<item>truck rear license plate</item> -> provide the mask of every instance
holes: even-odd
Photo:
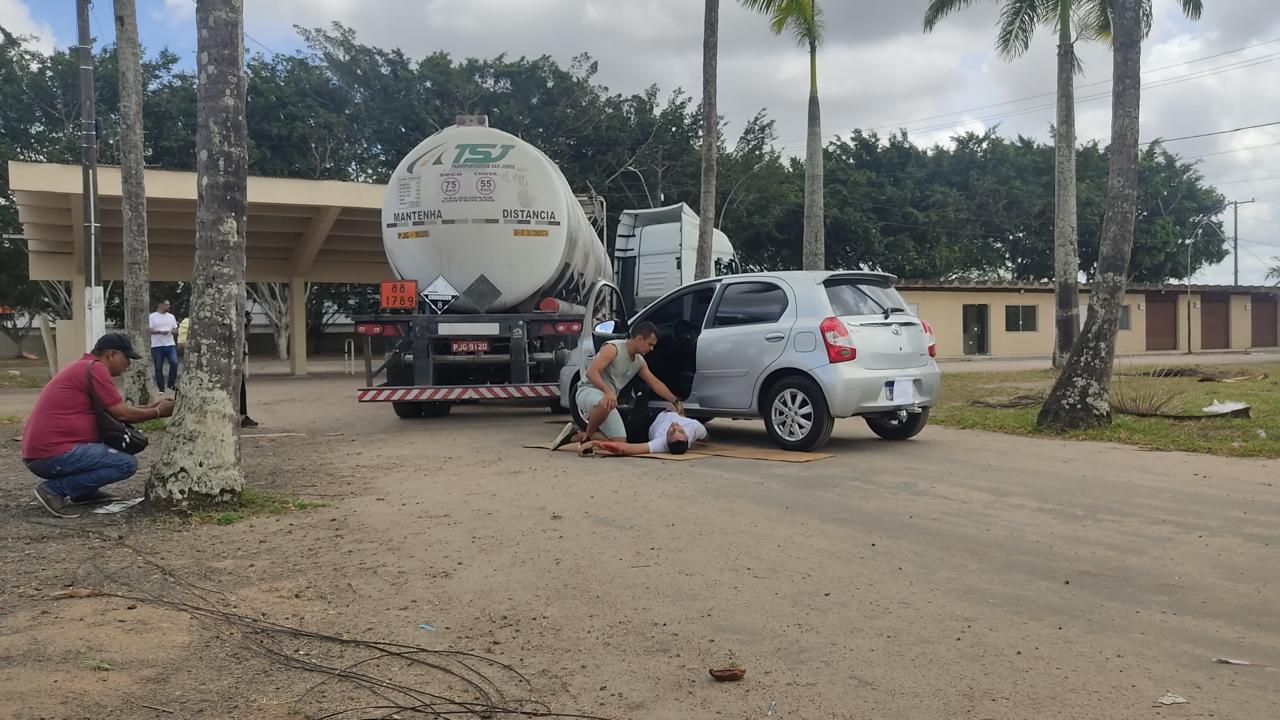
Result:
[[[467,353],[490,352],[490,344],[488,340],[454,340],[451,344],[453,353]]]

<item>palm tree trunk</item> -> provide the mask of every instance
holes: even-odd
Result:
[[[247,178],[243,20],[243,0],[197,0],[198,51],[196,253],[187,362],[177,406],[146,487],[148,500],[162,506],[197,504],[227,499],[243,489],[237,429],[239,388],[244,343],[246,194]]]
[[[1081,429],[1107,423],[1110,419],[1109,392],[1118,326],[1127,279],[1136,211],[1142,26],[1141,19],[1142,0],[1113,0],[1113,109],[1107,204],[1100,243],[1098,267],[1085,327],[1065,369],[1056,382],[1037,419],[1038,426],[1062,429]]]
[[[808,125],[806,149],[802,268],[806,270],[825,270],[823,148],[821,130],[821,117],[817,85],[816,56],[816,43],[811,41],[809,46],[810,56],[810,92],[808,106]]]
[[[124,312],[125,328],[136,348],[141,350],[142,358],[131,363],[124,376],[124,396],[131,404],[141,406],[150,402],[153,388],[152,359],[147,349],[150,344],[149,320],[149,257],[144,176],[141,64],[135,6],[135,0],[114,0],[119,85],[120,139],[122,198],[124,274]]]
[[[1059,0],[1059,41],[1057,55],[1057,121],[1055,131],[1055,208],[1054,253],[1056,307],[1056,340],[1052,365],[1059,369],[1065,366],[1079,331],[1079,269],[1077,230],[1074,83],[1075,58],[1071,32],[1071,0]]]
[[[718,139],[717,86],[719,0],[706,0],[704,19],[703,94],[703,131],[698,243],[695,270],[695,280],[713,276],[713,232],[715,224]]]

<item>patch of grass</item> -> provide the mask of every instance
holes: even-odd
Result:
[[[149,420],[136,424],[135,428],[145,433],[151,433],[164,431],[167,427],[167,420],[162,418]]]
[[[325,503],[288,496],[278,493],[250,488],[245,488],[235,500],[194,513],[191,519],[197,524],[231,525],[249,518],[259,516],[277,516],[299,511],[323,507]]]
[[[22,420],[17,416],[4,415],[0,417],[0,424],[17,424]]]
[[[1164,412],[1198,413],[1214,400],[1246,402],[1253,408],[1253,419],[1219,418],[1187,421],[1113,414],[1111,424],[1090,430],[1069,432],[1059,436],[1071,439],[1115,442],[1163,450],[1184,451],[1226,456],[1280,458],[1280,363],[1260,363],[1240,366],[1213,366],[1210,370],[1238,375],[1268,375],[1264,378],[1232,383],[1200,382],[1195,377],[1115,377],[1112,385],[1117,394],[1145,405],[1161,405]],[[1034,427],[1039,406],[1011,409],[1000,409],[971,406],[971,400],[1020,395],[1050,389],[1055,378],[1051,370],[995,373],[943,373],[943,403],[931,414],[931,420],[946,426],[1028,435],[1051,435]],[[1140,368],[1125,367],[1121,372],[1132,373]]]
[[[24,389],[41,388],[48,382],[49,378],[47,370],[22,370],[18,371],[0,370],[0,389]]]
[[[86,660],[86,665],[90,670],[100,672],[105,672],[113,670],[112,666],[105,662],[94,658],[90,658]]]

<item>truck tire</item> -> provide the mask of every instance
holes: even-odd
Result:
[[[925,408],[919,413],[908,413],[906,421],[901,421],[896,418],[874,417],[866,417],[865,420],[868,426],[875,434],[884,439],[898,441],[910,439],[920,433],[927,423],[930,412],[929,408]]]
[[[784,377],[773,384],[763,396],[760,408],[768,434],[781,449],[791,451],[813,451],[825,445],[831,436],[834,426],[834,419],[825,400],[825,396],[818,384],[807,376],[795,375]]]
[[[561,415],[568,414],[568,410],[561,406],[560,398],[557,397],[548,401],[548,407],[551,413],[557,415]]]
[[[454,403],[448,402],[424,402],[419,404],[422,416],[431,418],[448,416]]]
[[[394,413],[401,419],[409,419],[421,417],[423,415],[422,404],[414,402],[392,402]]]

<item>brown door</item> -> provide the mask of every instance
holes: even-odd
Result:
[[[1147,294],[1146,299],[1146,349],[1150,351],[1177,350],[1178,308],[1175,296],[1163,294]]]
[[[1201,349],[1227,349],[1230,345],[1230,316],[1229,295],[1202,295],[1201,300]]]
[[[1277,347],[1277,301],[1275,296],[1255,295],[1251,300],[1252,347]]]

